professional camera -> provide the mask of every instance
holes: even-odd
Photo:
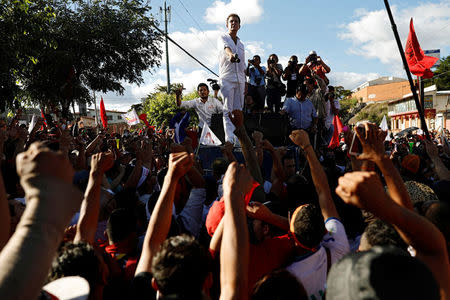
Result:
[[[217,80],[209,78],[209,79],[206,80],[208,81],[210,85],[213,90],[220,90],[220,87]]]
[[[268,60],[268,64],[273,64],[276,62],[274,60],[270,59]]]
[[[255,62],[254,59],[251,59],[247,61],[249,62],[249,63],[253,65],[254,65]]]

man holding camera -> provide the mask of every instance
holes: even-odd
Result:
[[[182,97],[182,88],[175,90],[177,106],[183,108],[187,109],[194,108],[199,118],[199,127],[203,128],[205,123],[209,126],[211,126],[211,120],[212,114],[217,113],[222,113],[223,107],[221,102],[216,98],[209,96],[209,90],[208,85],[204,83],[200,83],[197,88],[197,91],[200,97],[193,100],[185,101],[181,101]]]
[[[319,55],[318,57],[316,51],[311,51],[305,61],[305,63],[300,69],[299,73],[307,78],[312,78],[315,76],[313,75],[318,75],[325,83],[327,86],[329,83],[329,81],[325,74],[329,73],[331,70],[329,66],[328,67]]]
[[[296,92],[296,89],[299,84],[303,82],[303,78],[304,77],[299,74],[299,70],[303,66],[298,64],[298,60],[297,56],[293,55],[294,56],[291,56],[288,62],[288,66],[285,69],[282,75],[282,79],[287,81],[287,83],[286,98],[290,98],[295,96]]]
[[[223,110],[225,140],[237,144],[238,140],[234,135],[234,126],[230,120],[228,114],[235,110],[242,110],[244,101],[244,96],[246,80],[245,73],[245,53],[244,46],[237,36],[237,33],[240,28],[240,17],[236,14],[230,14],[227,18],[226,23],[228,30],[228,32],[224,34],[218,39],[219,57],[219,76],[221,84],[221,89],[224,101]]]
[[[254,55],[253,59],[248,61],[248,65],[246,70],[246,74],[249,78],[248,87],[248,94],[252,96],[254,103],[253,112],[261,112],[264,108],[264,103],[266,94],[265,87],[265,82],[264,78],[266,73],[266,68],[260,65],[261,60],[259,55]]]

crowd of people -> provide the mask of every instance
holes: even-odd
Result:
[[[0,121],[1,172],[0,177],[0,299],[173,299],[341,299],[450,299],[450,271],[448,246],[450,241],[450,148],[445,135],[432,134],[429,139],[413,132],[386,141],[387,133],[374,124],[366,123],[354,128],[344,127],[339,146],[330,148],[323,144],[314,146],[310,128],[317,126],[322,112],[309,97],[322,92],[309,77],[304,84],[287,88],[301,105],[288,99],[282,108],[294,120],[289,147],[275,147],[258,130],[249,134],[244,125],[241,78],[231,76],[221,81],[225,108],[210,97],[208,86],[202,83],[198,88],[200,98],[184,104],[177,91],[177,105],[196,108],[203,126],[208,125],[210,112],[222,109],[229,136],[237,139],[243,153],[243,161],[238,161],[230,141],[221,148],[223,155],[206,168],[197,154],[195,135],[175,141],[174,130],[155,131],[151,128],[134,132],[108,133],[98,129],[88,130],[79,123],[61,119],[50,122],[41,119],[29,130],[15,120]],[[229,60],[224,66],[249,75],[264,72],[254,57],[254,71],[241,65],[243,57],[236,35],[231,34],[223,41]],[[267,73],[284,77],[273,54]],[[240,21],[235,14],[226,19],[232,33],[239,29]],[[289,78],[305,69],[294,65],[295,57]],[[315,72],[325,87],[328,83],[319,72]],[[270,101],[276,110],[278,98],[276,94]],[[263,94],[254,77],[255,93]],[[262,167],[270,161],[270,169]],[[266,91],[269,98],[275,94]]]

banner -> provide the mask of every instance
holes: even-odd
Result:
[[[34,114],[33,113],[32,119],[29,125],[28,132],[28,133],[32,133],[31,132],[35,126],[38,120],[37,116]]]
[[[335,115],[333,121],[334,130],[332,139],[330,141],[328,148],[334,148],[339,147],[340,143],[339,135],[343,130],[342,122],[338,116],[339,115]]]
[[[212,131],[206,123],[204,123],[204,126],[201,135],[200,140],[200,144],[206,145],[209,146],[218,146],[222,144],[220,140],[217,137]]]
[[[100,107],[100,115],[102,123],[104,129],[106,129],[108,125],[107,117],[105,108],[103,99],[101,96]]]
[[[131,126],[134,125],[139,124],[139,119],[137,114],[135,110],[134,109],[122,115],[125,120],[126,120],[127,124]]]
[[[405,54],[408,65],[412,74],[425,78],[433,78],[433,73],[430,69],[436,62],[439,59],[436,57],[426,56],[421,48],[414,30],[413,20],[411,17],[410,24],[410,29],[408,37],[405,48]]]

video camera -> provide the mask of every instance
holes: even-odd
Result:
[[[214,91],[216,90],[220,90],[220,87],[218,83],[218,80],[209,78],[207,80],[209,83],[211,87]]]

